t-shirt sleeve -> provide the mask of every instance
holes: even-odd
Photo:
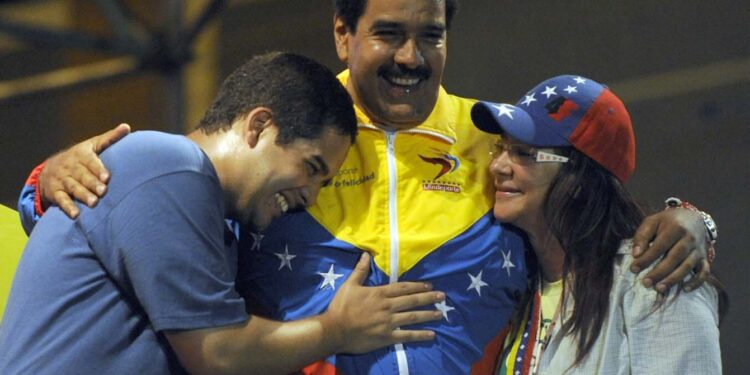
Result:
[[[235,290],[234,284],[237,264],[236,243],[225,225],[221,190],[215,177],[192,171],[184,171],[164,175],[151,179],[139,185],[112,206],[108,216],[89,235],[96,255],[129,297],[144,310],[155,330],[189,330],[234,324],[246,321],[244,302]]]

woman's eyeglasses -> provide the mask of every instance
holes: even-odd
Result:
[[[520,144],[508,143],[501,140],[495,142],[491,155],[493,159],[501,156],[503,152],[507,152],[510,160],[514,163],[521,165],[528,165],[543,162],[551,162],[566,163],[570,158],[550,152],[538,150],[536,148]]]

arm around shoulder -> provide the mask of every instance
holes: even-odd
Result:
[[[20,197],[18,208],[24,228],[28,234],[43,214],[47,206],[54,204],[59,206],[69,217],[74,218],[79,214],[79,210],[73,199],[83,202],[92,208],[106,191],[106,185],[109,179],[109,173],[97,155],[127,135],[131,131],[128,124],[120,124],[112,130],[91,138],[52,156],[33,170],[28,178]]]

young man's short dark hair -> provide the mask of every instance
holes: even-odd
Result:
[[[299,138],[306,139],[316,139],[325,128],[333,128],[343,135],[350,135],[353,143],[357,130],[356,119],[351,98],[339,81],[330,70],[311,59],[294,53],[274,52],[252,58],[232,73],[222,84],[213,102],[197,127],[208,134],[216,131],[229,129],[234,121],[258,107],[267,107],[272,111],[274,124],[280,129],[277,139],[278,144],[288,144]]]

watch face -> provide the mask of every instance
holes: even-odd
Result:
[[[709,236],[709,237],[712,242],[712,243],[716,241],[717,235],[718,234],[716,225],[711,216],[708,214],[702,211],[700,211],[702,217],[707,229]]]

